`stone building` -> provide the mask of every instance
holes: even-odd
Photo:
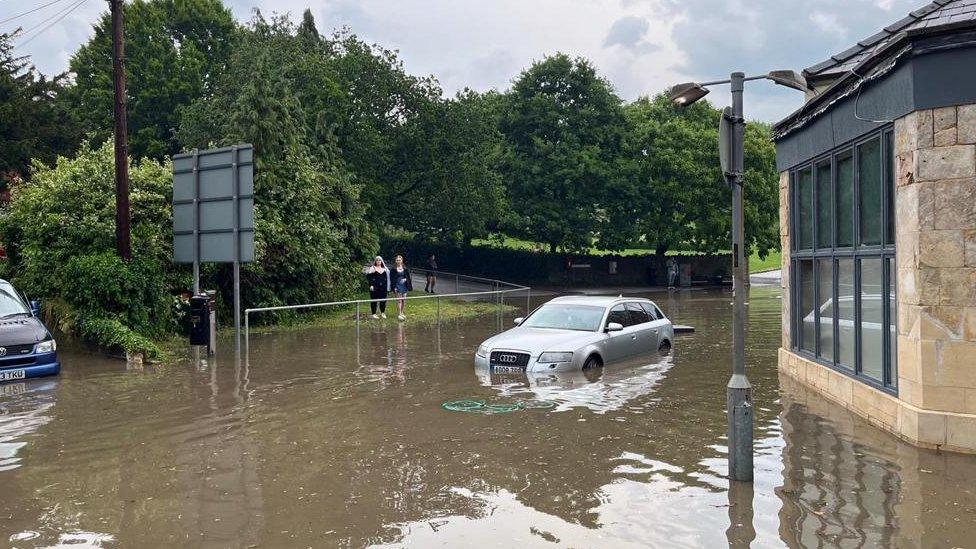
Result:
[[[848,49],[803,71],[810,87],[805,105],[774,126],[780,182],[781,235],[783,254],[783,330],[779,361],[781,373],[809,386],[831,400],[867,418],[871,423],[919,446],[976,454],[976,0],[936,0]]]

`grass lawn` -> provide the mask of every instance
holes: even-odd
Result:
[[[315,327],[335,328],[353,325],[356,319],[356,306],[345,306],[322,310],[291,318],[284,319],[275,325],[254,326],[266,312],[252,315],[252,333],[266,333],[284,329]],[[512,311],[516,307],[510,303],[519,298],[507,297],[504,305],[491,302],[454,300],[444,298],[440,299],[440,318],[442,322],[474,318],[482,315]],[[438,318],[438,299],[415,299],[407,301],[405,310],[406,318],[404,325],[431,325],[436,323]],[[387,304],[387,319],[371,319],[369,304],[361,304],[360,321],[375,324],[385,323],[391,325],[398,323],[395,302],[391,299]]]
[[[472,246],[500,247],[508,249],[525,250],[541,249],[548,252],[548,247],[537,243],[506,236],[500,238],[478,239],[472,240]],[[749,267],[750,273],[756,273],[779,269],[781,265],[781,253],[775,250],[770,252],[765,259],[760,259],[757,253],[753,253],[749,260]],[[616,252],[600,250],[592,248],[587,252],[592,255],[617,255],[624,256],[647,255],[653,254],[655,250],[635,248]],[[665,255],[672,256],[694,255],[699,252],[692,251],[669,250]],[[726,250],[718,253],[731,253]]]
[[[765,259],[760,259],[757,253],[754,252],[749,259],[749,273],[758,273],[780,269],[781,267],[781,251],[771,250]]]

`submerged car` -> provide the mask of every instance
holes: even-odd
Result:
[[[494,336],[482,343],[477,350],[475,360],[477,366],[486,367],[495,372],[558,372],[590,369],[645,353],[670,351],[674,335],[672,323],[651,300],[639,298],[592,296],[567,296],[553,299],[535,310],[528,317],[515,319],[516,327]]]
[[[10,283],[5,280],[0,280],[0,382],[10,381],[59,374],[60,367],[56,351],[56,342],[48,330],[38,317],[40,304],[34,301],[29,305]]]

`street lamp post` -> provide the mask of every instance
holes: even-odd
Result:
[[[728,454],[729,479],[748,482],[753,481],[753,431],[752,388],[745,371],[746,292],[748,271],[745,256],[743,193],[744,165],[744,134],[743,97],[744,83],[749,80],[768,79],[785,86],[804,91],[808,88],[802,76],[792,71],[774,71],[765,75],[748,77],[742,72],[733,72],[728,80],[700,83],[691,82],[674,86],[671,91],[671,100],[677,106],[688,106],[708,94],[707,85],[731,84],[731,107],[724,110],[720,139],[720,155],[723,173],[732,190],[733,317],[733,371],[727,386]]]

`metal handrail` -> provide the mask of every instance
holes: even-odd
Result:
[[[505,294],[520,292],[526,292],[526,311],[530,311],[531,303],[531,287],[520,285],[499,280],[439,271],[420,269],[426,272],[432,272],[443,275],[453,276],[458,283],[461,279],[492,283],[498,287],[505,285],[511,288],[470,292],[457,292],[450,294],[439,294],[408,296],[402,298],[364,299],[276,306],[249,308],[244,310],[245,347],[249,347],[249,318],[251,313],[304,309],[311,309],[335,306],[356,305],[356,318],[357,330],[360,323],[360,306],[365,303],[377,303],[390,300],[402,299],[407,300],[437,299],[438,323],[440,319],[440,298],[468,297],[486,295],[495,295],[502,299]]]

